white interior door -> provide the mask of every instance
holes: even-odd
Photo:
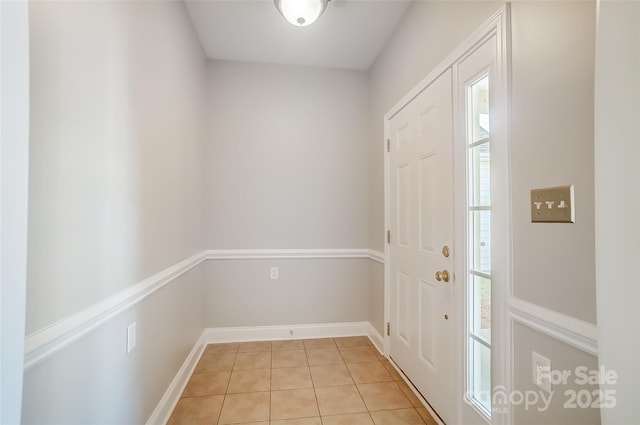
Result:
[[[454,345],[456,328],[453,324],[454,303],[453,246],[452,89],[451,69],[450,67],[387,122],[389,139],[388,180],[390,241],[389,245],[390,355],[444,421],[454,421],[455,403]],[[448,256],[444,251],[448,247]]]

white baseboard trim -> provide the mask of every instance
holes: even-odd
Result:
[[[368,324],[368,335],[371,341],[377,349],[382,355],[386,355],[384,352],[384,338],[370,322]]]
[[[584,351],[595,356],[598,356],[597,330],[597,326],[581,320],[514,297],[511,297],[509,304],[509,313],[512,321],[520,323],[538,331]]]
[[[157,290],[201,263],[205,259],[204,252],[200,252],[152,276],[141,281],[136,284],[81,311],[27,336],[25,340],[25,358],[24,367],[26,371],[37,363],[66,346],[110,319],[140,302]]]
[[[190,352],[174,378],[156,407],[147,421],[145,425],[152,425],[165,424],[169,421],[170,417],[182,394],[206,346],[206,342],[203,342],[204,333],[203,332]]]
[[[122,312],[132,307],[143,300],[157,290],[206,260],[243,259],[369,259],[373,261],[385,263],[383,254],[377,251],[366,249],[266,249],[264,250],[204,250],[91,306],[27,336],[25,340],[25,354],[24,369],[28,369]]]
[[[208,328],[203,331],[203,342],[208,343],[258,341],[300,339],[321,338],[353,336],[364,336],[368,335],[369,322],[348,322],[346,323],[338,323],[295,325],[269,326]]]

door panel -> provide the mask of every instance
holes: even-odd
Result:
[[[410,180],[411,168],[410,164],[402,164],[398,170],[398,184],[397,188],[398,196],[397,216],[398,240],[399,245],[406,248],[410,248],[409,233],[410,235],[410,210],[411,184]]]
[[[435,236],[435,221],[433,211],[431,207],[437,200],[435,194],[437,182],[435,172],[437,168],[435,152],[419,159],[419,204],[420,208],[419,215],[420,243],[419,245],[421,250],[426,253],[433,253],[437,250],[434,244]]]
[[[398,296],[397,294],[398,303],[397,307],[398,315],[398,327],[397,331],[400,338],[404,344],[408,345],[410,337],[410,322],[412,318],[410,316],[408,306],[410,302],[410,282],[409,275],[398,270],[397,279],[397,288]]]
[[[454,403],[453,382],[453,338],[451,322],[446,317],[453,312],[453,273],[448,283],[434,279],[437,271],[452,270],[453,256],[446,258],[441,253],[442,247],[450,244],[453,238],[452,201],[452,88],[451,71],[447,70],[392,118],[388,122],[391,147],[389,157],[390,219],[392,236],[390,246],[390,276],[397,276],[391,282],[391,317],[394,322],[391,334],[390,355],[443,419],[453,418]]]
[[[420,281],[420,295],[419,299],[420,303],[419,308],[420,313],[419,320],[419,324],[422,324],[419,333],[420,338],[419,353],[421,360],[427,363],[427,365],[433,369],[437,369],[437,361],[434,343],[435,335],[435,330],[433,325],[436,321],[435,314],[435,302],[436,296],[435,291],[436,285],[424,281]]]

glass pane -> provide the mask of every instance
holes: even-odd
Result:
[[[473,272],[468,275],[468,313],[469,321],[468,372],[471,398],[491,417],[491,291],[492,287],[491,272],[491,221],[490,130],[489,77],[486,75],[467,87],[467,137],[469,145],[467,198],[470,205],[468,227],[468,267]],[[476,276],[479,271],[487,277]],[[478,338],[487,344],[479,342]]]
[[[491,204],[490,193],[490,144],[488,142],[481,145],[476,146],[470,149],[470,156],[469,160],[470,164],[470,183],[470,206],[488,206]]]
[[[472,283],[472,315],[470,316],[472,320],[471,329],[474,334],[481,337],[491,343],[491,280],[483,277],[471,275],[470,280]]]
[[[471,114],[469,125],[469,143],[473,143],[480,140],[488,138],[490,134],[489,115],[489,78],[486,76],[469,87],[469,110]]]
[[[491,272],[491,211],[471,211],[469,224],[470,252],[470,269],[486,273]]]
[[[475,340],[470,340],[472,354],[471,375],[471,390],[472,398],[485,408],[487,412],[491,412],[491,353],[490,349]]]

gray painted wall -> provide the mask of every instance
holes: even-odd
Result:
[[[594,371],[598,369],[597,358],[578,349],[574,348],[522,325],[514,324],[514,339],[513,390],[523,394],[531,400],[529,405],[525,402],[515,405],[513,412],[514,423],[520,425],[595,425],[600,424],[600,409],[591,407],[591,402],[596,401],[597,391],[597,385],[583,384],[585,370]],[[532,383],[531,354],[532,350],[551,359],[551,370],[565,373],[566,379],[557,379],[557,384],[551,387],[552,393],[544,395],[550,400],[547,405],[540,396],[540,401],[535,402],[534,393],[540,394],[541,389]],[[588,392],[581,395],[577,396],[578,392]],[[588,406],[580,408],[586,402]],[[576,393],[576,399],[571,395]]]
[[[384,335],[385,330],[384,326],[384,264],[371,261],[369,263],[369,309],[368,320],[381,335]]]
[[[212,261],[206,264],[207,276],[205,295],[205,327],[284,325],[350,322],[368,321],[369,314],[368,267],[369,259],[302,259],[280,260],[230,260]],[[271,280],[269,274],[271,265],[279,268],[279,280]]]
[[[368,240],[368,194],[366,148],[368,141],[368,93],[366,73],[362,72],[301,67],[212,61],[209,67],[208,135],[206,145],[206,234],[208,247],[219,249],[306,249],[366,248]],[[207,327],[324,323],[368,320],[369,287],[368,260],[234,260],[212,262],[208,267],[205,302]],[[280,280],[269,280],[269,266],[280,266]]]
[[[365,73],[314,68],[212,61],[209,68],[209,106],[207,111],[208,131],[206,146],[206,231],[208,248],[234,249],[281,248],[362,248],[367,246],[367,162],[363,156],[368,140],[368,95]]]
[[[27,333],[31,333],[103,299],[185,258],[202,249],[201,122],[205,60],[183,5],[178,2],[56,2],[30,3],[31,46],[31,126]]]
[[[202,119],[206,62],[182,2],[30,2],[31,68],[31,129],[27,306],[27,334],[32,333],[90,306],[202,250]],[[203,268],[192,271],[25,372],[22,421],[27,424],[64,423],[142,423],[150,415],[202,331],[204,318],[201,301]],[[134,319],[137,323],[137,348],[126,356],[126,328]]]
[[[594,175],[593,101],[595,37],[595,2],[516,2],[512,6],[512,171],[514,295],[525,300],[591,323],[596,323],[595,285]],[[575,184],[576,224],[530,224],[530,188]]]

